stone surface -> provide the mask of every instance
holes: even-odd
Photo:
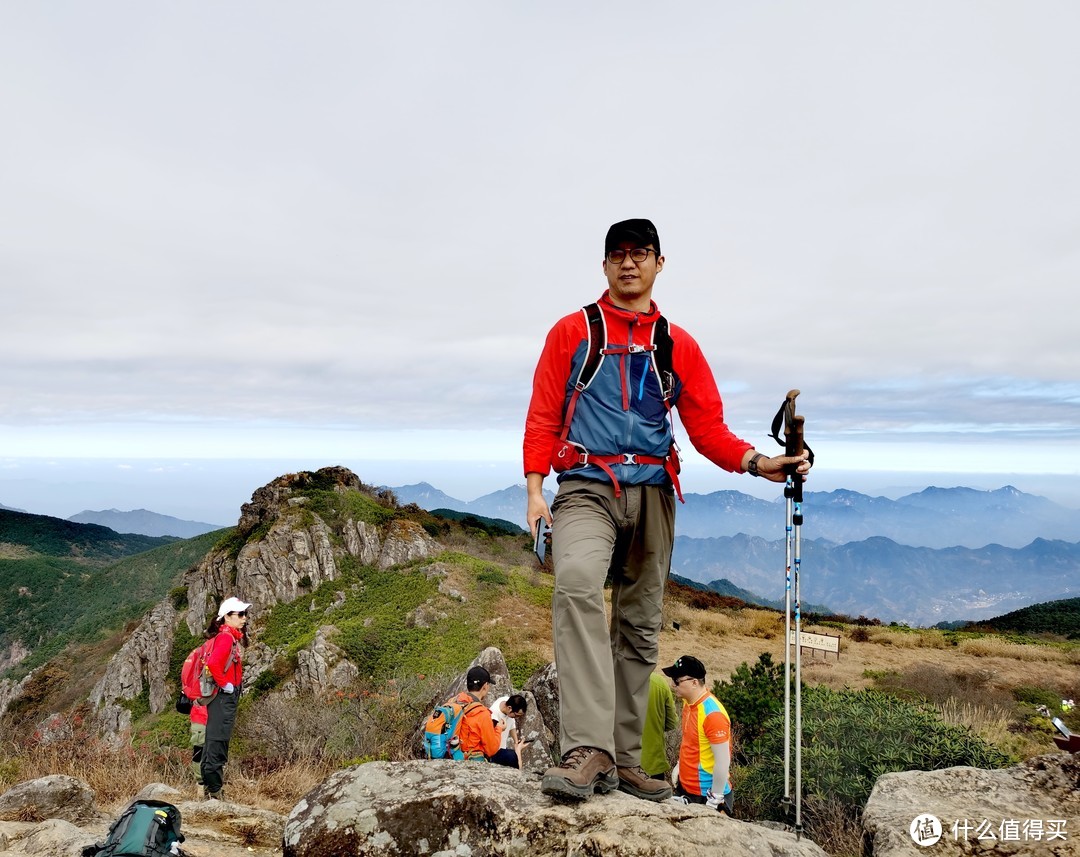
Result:
[[[357,679],[359,672],[358,668],[346,659],[345,653],[330,641],[338,629],[331,626],[322,626],[317,631],[312,643],[297,653],[298,664],[294,680],[290,688],[290,693],[320,694],[329,689],[344,688]]]
[[[119,700],[133,700],[147,688],[151,712],[160,712],[174,703],[174,686],[167,681],[173,637],[178,615],[170,600],[166,598],[155,606],[146,616],[109,662],[103,676],[92,690],[89,700],[94,709],[112,706]],[[115,723],[124,719],[120,713],[110,711],[100,713],[102,719],[110,723]]]
[[[96,842],[97,838],[93,834],[59,818],[52,818],[35,825],[27,825],[15,835],[0,834],[0,855],[41,855],[41,857],[81,857],[82,849]]]
[[[74,822],[84,821],[95,816],[94,793],[84,782],[73,777],[61,775],[51,775],[17,784],[0,795],[0,819],[7,821],[39,822],[48,819],[62,819]]]
[[[0,795],[0,857],[19,855],[48,855],[52,857],[79,857],[83,847],[104,840],[111,825],[131,800],[152,799],[173,803],[180,811],[184,853],[193,857],[267,857],[279,855],[285,818],[278,813],[224,801],[183,801],[181,791],[161,783],[150,783],[110,813],[103,812],[94,804],[93,793],[85,783],[70,777],[51,776],[19,784]]]
[[[491,857],[533,857],[556,854],[602,857],[705,857],[723,853],[761,857],[824,857],[825,852],[806,838],[731,819],[703,807],[641,801],[617,791],[575,804],[556,803],[539,792],[539,780],[511,769],[476,763],[444,761],[416,761],[395,764],[375,762],[338,772],[302,799],[288,816],[284,834],[284,857],[325,857],[411,855]]]
[[[559,689],[556,665],[552,662],[531,677],[524,686],[524,692],[530,695],[531,701],[530,706],[534,703],[544,726],[543,739],[552,757],[557,762],[561,758],[559,743],[559,726],[560,722],[559,703]]]
[[[897,857],[927,853],[927,846],[916,844],[909,830],[914,819],[928,813],[939,819],[943,830],[940,840],[932,846],[933,855],[991,853],[998,855],[1031,855],[1035,857],[1080,857],[1080,755],[1061,753],[1037,757],[1011,768],[997,770],[957,767],[936,771],[913,771],[885,774],[876,782],[863,813],[864,845],[876,857]],[[1063,822],[1064,838],[1047,839],[1047,831]],[[1033,821],[1042,828],[1038,839],[1029,835]]]

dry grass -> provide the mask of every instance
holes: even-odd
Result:
[[[825,801],[808,798],[803,804],[803,818],[807,832],[812,841],[830,855],[862,855],[862,832],[860,823],[850,810],[838,801],[832,800]]]
[[[77,737],[34,748],[20,755],[17,766],[7,766],[0,778],[0,792],[18,782],[56,774],[63,774],[80,779],[94,790],[99,805],[110,811],[117,811],[131,799],[133,792],[145,784],[159,782],[176,788],[191,799],[195,796],[195,784],[189,767],[190,749],[176,748],[165,753],[136,752],[129,748],[113,749],[101,742]],[[260,772],[244,760],[230,764],[226,772],[227,789],[230,800],[286,814],[303,795],[325,780],[338,767],[333,764],[308,760],[291,763],[268,772]]]
[[[993,637],[960,640],[958,646],[961,652],[979,658],[994,657],[1010,659],[1028,663],[1056,663],[1076,665],[1080,663],[1080,649],[1066,649],[1042,645],[1030,645],[1011,642]]]

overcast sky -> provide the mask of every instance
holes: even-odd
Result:
[[[799,388],[820,488],[888,486],[936,473],[957,484],[1051,486],[1057,499],[1080,498],[1080,348],[1076,286],[1080,279],[1080,65],[1075,58],[1080,6],[1072,2],[588,3],[123,3],[102,1],[0,4],[0,264],[5,322],[0,344],[0,503],[16,505],[32,461],[92,459],[135,471],[181,460],[274,460],[302,466],[400,461],[402,477],[358,475],[395,485],[417,480],[408,462],[484,461],[438,486],[465,499],[521,480],[520,441],[533,368],[551,323],[601,294],[603,235],[611,221],[643,216],[657,223],[666,261],[653,296],[666,315],[698,338],[716,373],[732,429],[771,454],[766,427],[788,388]],[[761,489],[745,477],[728,477],[690,453],[687,489]]]

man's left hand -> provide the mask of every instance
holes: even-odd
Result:
[[[808,452],[804,451],[801,456],[786,456],[764,457],[758,460],[757,467],[760,476],[774,482],[785,482],[787,477],[785,470],[791,466],[796,466],[796,473],[804,480],[811,467]]]

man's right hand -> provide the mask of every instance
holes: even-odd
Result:
[[[528,496],[527,501],[527,518],[533,539],[536,535],[537,520],[542,518],[550,528],[552,522],[552,516],[546,500],[543,495],[543,474],[531,472],[526,475]]]

